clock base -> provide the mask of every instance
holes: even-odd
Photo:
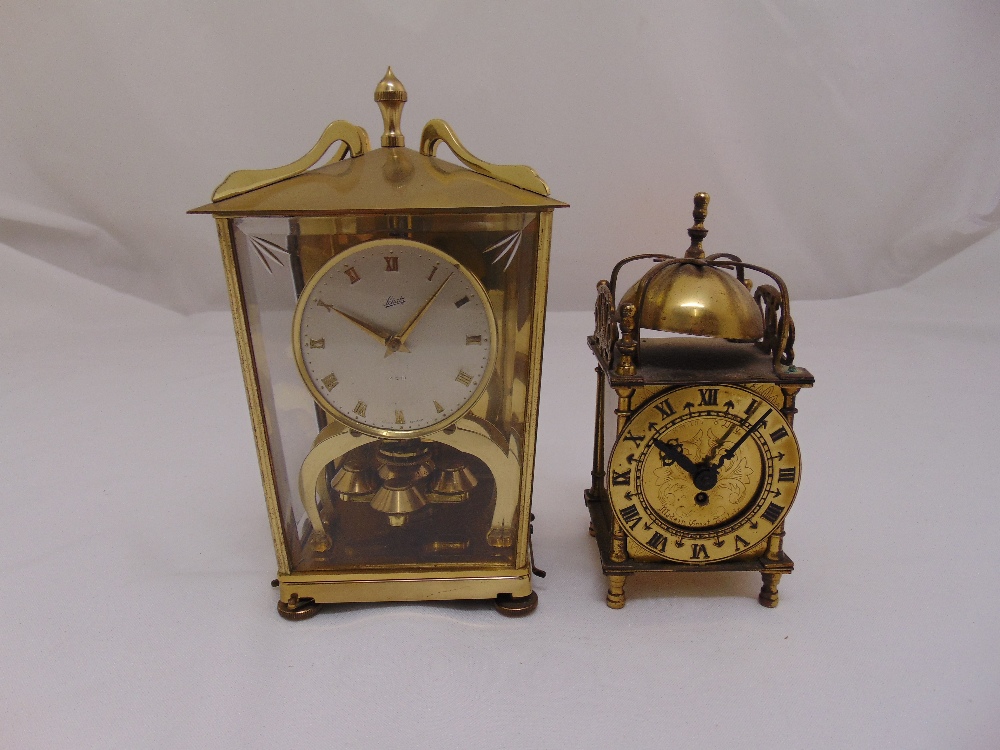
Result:
[[[793,561],[782,551],[778,560],[771,560],[764,557],[722,561],[709,564],[694,565],[667,561],[651,562],[628,559],[623,562],[612,561],[612,544],[611,535],[602,505],[608,502],[606,496],[598,497],[588,489],[584,497],[591,516],[589,532],[596,539],[601,558],[602,570],[609,583],[606,601],[608,608],[622,609],[626,602],[625,585],[627,577],[635,573],[683,573],[732,572],[737,571],[758,572],[762,575],[763,585],[757,600],[761,605],[770,608],[776,607],[779,601],[778,583],[782,574],[790,574],[793,569]]]

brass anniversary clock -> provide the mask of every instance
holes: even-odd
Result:
[[[766,607],[777,606],[779,576],[792,571],[792,561],[783,551],[784,520],[794,500],[801,475],[801,460],[792,427],[797,391],[814,383],[811,373],[793,364],[794,329],[786,285],[777,275],[727,252],[706,256],[702,247],[709,195],[695,195],[695,226],[688,230],[692,243],[683,258],[646,254],[625,258],[614,267],[610,280],[598,283],[595,333],[587,340],[599,363],[592,486],[585,495],[609,588],[606,604],[614,609],[625,606],[625,577],[640,572],[760,571],[764,580],[758,601]],[[616,302],[616,283],[623,266],[646,258],[657,263]],[[640,339],[641,329],[688,335]],[[770,278],[752,293],[748,270]]]
[[[371,149],[366,131],[342,120],[331,124],[311,152],[283,168],[232,173],[199,212],[216,218],[278,566],[279,612],[290,620],[310,617],[325,603],[436,599],[491,598],[506,615],[530,612],[538,600],[531,587],[530,510],[552,212],[565,204],[549,198],[547,185],[529,167],[492,165],[468,153],[445,122],[433,119],[424,127],[418,151],[405,148],[399,124],[406,91],[390,69],[374,92],[385,123],[380,149]],[[445,142],[464,167],[435,157],[439,143]],[[313,168],[335,143],[332,161]]]

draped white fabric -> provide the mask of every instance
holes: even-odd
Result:
[[[446,118],[473,152],[489,161],[530,163],[573,208],[556,215],[551,293],[553,309],[590,309],[594,284],[626,253],[683,251],[694,192],[711,192],[708,250],[733,252],[780,271],[798,298],[840,297],[904,283],[997,228],[1000,219],[1000,16],[993,2],[631,2],[473,3],[445,2],[281,3],[204,2],[74,3],[7,3],[0,26],[0,242],[98,282],[186,313],[226,306],[211,220],[183,215],[235,169],[278,166],[306,153],[329,120],[344,118],[361,124],[377,139],[382,127],[371,93],[389,63],[411,93],[402,121],[411,148],[428,118]]]
[[[1000,95],[999,15],[993,3],[700,3],[214,2],[67,3],[7,3],[0,15],[0,516],[0,748],[516,747],[979,748],[1000,746],[1000,579],[995,552],[1000,516],[995,479],[1000,358]],[[445,117],[473,152],[490,161],[530,163],[573,208],[557,211],[535,486],[539,610],[526,620],[504,620],[480,602],[333,606],[305,623],[286,623],[274,612],[274,560],[215,235],[209,218],[185,216],[232,169],[277,166],[304,154],[330,119],[345,118],[381,132],[372,92],[389,62],[411,93],[402,125],[412,147],[426,119]],[[610,611],[581,493],[590,481],[594,362],[585,345],[595,282],[628,252],[684,250],[693,192],[711,192],[707,250],[736,252],[783,275],[792,290],[797,362],[815,373],[818,386],[799,395],[797,423],[804,477],[787,525],[786,549],[797,564],[774,611],[756,605],[759,578],[749,574],[630,578],[626,609]]]

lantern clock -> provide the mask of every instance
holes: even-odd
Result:
[[[212,203],[194,210],[216,219],[278,567],[279,613],[292,620],[314,615],[323,603],[445,599],[494,599],[502,613],[530,612],[538,600],[531,587],[530,511],[552,212],[564,204],[550,198],[546,184],[529,167],[492,165],[469,154],[444,120],[427,122],[417,151],[405,148],[399,120],[408,94],[390,69],[374,92],[385,124],[380,148],[372,150],[365,130],[342,120],[330,124],[310,153],[282,168],[232,173],[215,192]],[[435,157],[443,141],[463,166]],[[313,168],[336,143],[331,161]]]
[[[794,330],[787,287],[776,274],[725,252],[706,256],[702,247],[709,195],[695,195],[694,226],[688,231],[692,242],[684,257],[648,254],[627,257],[615,266],[609,280],[598,283],[595,333],[587,340],[597,359],[597,400],[592,485],[585,495],[605,574],[609,578],[608,607],[624,607],[626,576],[642,572],[759,571],[764,579],[758,602],[767,607],[777,606],[779,578],[794,566],[783,550],[784,523],[802,476],[799,449],[792,427],[797,393],[815,382],[810,372],[793,364]],[[621,268],[635,261],[652,259],[656,264],[616,301],[616,286]],[[746,272],[760,273],[770,280],[753,290]],[[639,338],[641,329],[684,335]]]

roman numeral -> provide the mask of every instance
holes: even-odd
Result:
[[[465,371],[461,369],[455,379],[458,383],[459,382],[465,386],[469,386],[472,380],[472,376],[465,372]]]
[[[354,267],[348,267],[344,272],[347,276],[351,284],[353,284],[360,281],[360,277],[358,273]]]
[[[395,272],[399,270],[398,262],[399,260],[397,256],[384,256],[386,263],[386,271]]]
[[[771,433],[770,434],[770,438],[773,444],[774,443],[788,436],[788,432],[782,427],[781,427]]]
[[[353,411],[353,412],[359,416],[364,417],[366,412],[367,404],[362,401],[358,401]]]
[[[631,481],[631,470],[630,468],[620,472],[612,470],[612,476],[611,485],[629,485]]]
[[[737,551],[741,550],[741,543],[743,548],[748,547],[749,543],[743,539],[737,534],[734,539],[734,544]]]
[[[780,468],[778,474],[778,482],[794,482],[796,477],[796,467],[790,467],[788,468]]]
[[[480,345],[482,342],[482,335],[466,335],[466,345]]]
[[[395,423],[399,425],[405,424],[406,421],[404,416],[404,412],[400,410],[395,410]]]
[[[467,296],[465,296],[455,302],[456,308],[460,308],[471,300],[468,296]]]
[[[700,399],[699,406],[718,406],[718,397],[719,389],[713,389],[699,389]]]
[[[436,401],[432,401],[435,407],[437,413],[443,413],[445,408]]]
[[[624,436],[623,440],[634,442],[635,447],[639,446],[643,439],[643,436],[635,436],[630,431]]]
[[[321,380],[321,381],[328,391],[332,390],[339,382],[335,375],[336,374],[331,373]]]
[[[660,412],[661,418],[665,419],[668,418],[675,413],[675,410],[670,403],[668,399],[666,399],[662,402],[655,405],[656,410]]]
[[[634,504],[620,510],[621,517],[625,525],[627,525],[634,530],[638,526],[642,519],[641,515]]]
[[[765,510],[762,514],[762,518],[763,518],[773,525],[781,515],[781,514],[785,507],[772,502]]]
[[[752,416],[757,410],[760,405],[761,401],[752,398],[750,402],[744,411],[745,416],[748,418]]]
[[[321,349],[325,348],[325,338],[314,339],[310,338],[308,342],[309,348],[314,349]]]
[[[692,551],[690,559],[694,560],[703,559],[709,559],[707,548],[705,544],[693,543],[691,545]]]
[[[668,538],[662,535],[658,532],[654,532],[647,542],[648,547],[657,549],[661,552],[665,552],[668,541]]]

